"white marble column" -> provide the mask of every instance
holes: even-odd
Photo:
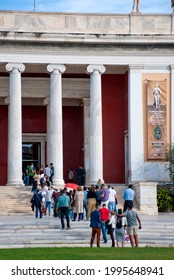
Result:
[[[89,185],[90,179],[90,149],[89,145],[90,121],[90,99],[88,98],[83,98],[83,109],[84,127],[84,167],[86,171],[86,185]]]
[[[21,101],[21,73],[25,70],[25,66],[23,64],[13,63],[15,64],[9,63],[6,65],[6,69],[10,74],[10,84],[9,101],[9,105],[8,120],[9,118],[8,127],[8,178],[7,185],[14,186],[19,186],[23,185],[22,176],[22,124]]]
[[[47,67],[47,71],[51,73],[50,78],[50,109],[49,132],[50,133],[49,138],[50,143],[49,150],[50,154],[49,156],[50,162],[54,163],[54,175],[53,182],[54,186],[62,186],[64,185],[63,174],[63,142],[62,119],[62,73],[64,73],[66,69],[67,68],[63,65],[59,65],[49,64]]]
[[[46,160],[46,164],[50,165],[49,164],[51,163],[50,158],[50,98],[45,98],[43,102],[43,106],[44,104],[47,108],[47,147]],[[42,164],[44,163],[42,162],[41,162]]]
[[[102,65],[88,65],[87,70],[90,75],[90,184],[96,184],[99,178],[103,179],[103,145],[102,124],[102,103],[101,82],[101,74],[105,73],[106,68]]]
[[[174,143],[174,65],[169,66],[171,67],[171,143]]]
[[[133,183],[133,182],[144,181],[144,143],[143,138],[144,140],[143,129],[143,109],[142,86],[142,76],[141,72],[142,66],[138,65],[129,65],[129,74],[128,97],[128,131],[129,137],[128,141],[129,169],[129,181]]]

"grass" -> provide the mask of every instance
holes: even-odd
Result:
[[[168,248],[153,247],[133,248],[114,248],[108,247],[106,248],[26,248],[18,249],[20,248],[14,249],[0,249],[0,260],[174,260],[174,247]]]

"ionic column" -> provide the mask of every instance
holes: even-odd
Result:
[[[6,65],[6,69],[10,74],[10,80],[9,103],[9,109],[8,116],[9,120],[8,127],[8,178],[7,185],[19,186],[23,185],[22,176],[22,125],[21,102],[21,74],[25,69],[25,65],[16,63],[15,64],[9,63]]]
[[[99,178],[103,178],[103,155],[102,122],[102,105],[101,84],[101,76],[105,71],[105,67],[102,65],[88,65],[87,70],[90,75],[90,183],[92,184],[96,184],[96,183]]]
[[[50,165],[49,164],[51,163],[50,158],[50,98],[45,98],[43,101],[43,106],[44,104],[47,108],[47,155],[46,153],[47,157],[47,161],[46,164]],[[43,164],[43,161],[40,162]],[[45,159],[44,162],[45,164]]]
[[[54,173],[53,184],[58,186],[62,186],[64,185],[63,174],[63,143],[62,120],[62,73],[64,73],[66,69],[67,68],[63,65],[57,65],[51,64],[47,66],[47,70],[51,73],[50,78],[50,103],[49,134],[50,132],[49,139],[50,143],[49,150],[50,154],[49,158],[50,160],[54,165]]]
[[[84,167],[86,171],[86,185],[88,185],[90,181],[90,151],[89,142],[90,124],[90,109],[89,107],[90,103],[90,99],[88,98],[83,98],[82,103],[83,101],[83,110],[84,128],[84,162]]]
[[[129,156],[129,181],[131,182],[144,181],[144,158],[143,125],[143,110],[142,87],[142,76],[141,71],[142,67],[139,65],[129,65],[129,77],[128,100],[128,127],[129,139],[128,137],[129,145],[129,152],[128,150]]]

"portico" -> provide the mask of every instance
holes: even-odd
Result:
[[[63,14],[60,18],[59,14],[51,14],[39,13],[38,18],[36,13],[4,12],[1,16],[1,22],[0,26],[2,42],[0,46],[0,104],[3,109],[2,118],[8,117],[8,145],[7,149],[8,159],[5,161],[6,153],[0,164],[5,169],[5,162],[7,162],[7,174],[1,184],[16,185],[22,185],[22,140],[30,133],[40,134],[45,140],[44,146],[42,143],[42,164],[54,162],[55,170],[54,182],[56,186],[62,186],[65,180],[67,168],[73,163],[73,168],[83,165],[87,171],[86,184],[95,184],[100,177],[105,179],[109,183],[125,183],[126,179],[131,182],[167,180],[167,176],[164,170],[164,160],[149,160],[147,150],[146,100],[144,88],[144,80],[149,79],[162,81],[166,79],[167,87],[167,126],[166,135],[168,143],[173,137],[173,105],[169,106],[173,96],[173,48],[171,44],[173,37],[173,15],[156,15],[153,21],[153,30],[149,26],[152,22],[151,15],[85,15]],[[125,178],[125,165],[124,134],[128,130],[128,178]],[[41,122],[42,127],[35,123],[31,112],[31,120],[27,114],[35,107]],[[71,161],[72,155],[72,149],[76,158]],[[70,138],[72,134],[76,136],[78,140]],[[27,13],[28,23],[23,20]],[[8,115],[6,110],[8,105]]]

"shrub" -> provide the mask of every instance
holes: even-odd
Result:
[[[169,144],[166,150],[166,154],[165,154],[167,162],[168,160],[168,165],[166,166],[166,170],[167,170],[170,177],[171,182],[174,184],[174,144],[172,143],[173,144]]]
[[[165,187],[161,187],[163,188],[158,189],[157,196],[157,204],[159,212],[165,212],[169,210],[169,209],[173,209],[174,205],[174,200],[173,191],[172,191],[169,189]]]

